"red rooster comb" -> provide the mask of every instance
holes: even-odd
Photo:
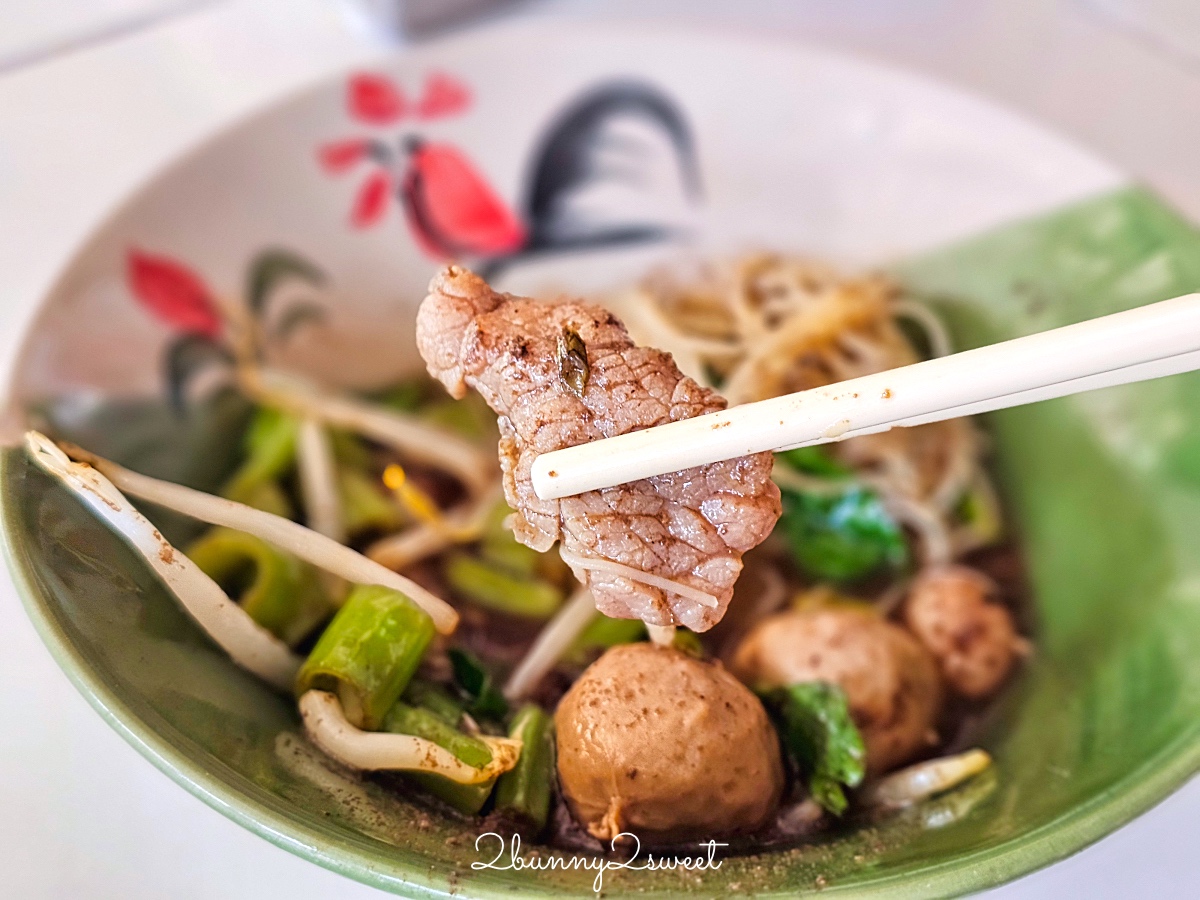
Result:
[[[385,76],[369,73],[354,75],[349,81],[347,103],[349,111],[354,118],[372,125],[388,125],[398,121],[407,113],[407,103],[402,91]]]
[[[448,75],[435,72],[427,77],[421,97],[416,106],[416,116],[425,121],[457,114],[466,110],[471,100],[470,92],[465,85]]]
[[[424,122],[459,114],[470,106],[472,97],[466,85],[444,72],[432,72],[426,77],[417,100],[410,101],[404,90],[387,76],[379,73],[364,72],[353,75],[347,83],[346,104],[350,116],[359,122],[377,128],[396,125],[409,118]],[[356,229],[368,228],[381,222],[387,214],[389,199],[400,176],[391,169],[397,153],[387,142],[374,138],[356,137],[331,142],[318,147],[317,158],[322,168],[331,175],[344,174],[364,162],[375,164],[356,190],[349,223]],[[512,229],[512,223],[505,223],[499,230]]]
[[[348,82],[347,107],[352,117],[368,125],[377,126],[393,125],[410,116],[425,121],[451,116],[465,111],[471,103],[471,93],[465,85],[445,73],[435,72],[427,76],[419,98],[414,104],[410,104],[403,90],[384,75],[373,73],[362,73],[352,76]]]

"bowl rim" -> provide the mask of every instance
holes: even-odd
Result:
[[[444,875],[433,876],[428,866],[398,864],[385,873],[362,858],[352,841],[333,837],[287,812],[291,803],[249,795],[198,764],[139,715],[99,676],[60,624],[30,562],[27,536],[20,527],[16,496],[3,488],[11,482],[16,451],[0,452],[0,542],[13,584],[29,619],[57,665],[100,717],[159,771],[219,813],[283,850],[364,884],[411,897],[511,897],[513,889],[470,883],[452,886]],[[884,875],[868,884],[830,884],[822,893],[877,897],[908,893],[930,896],[960,895],[998,886],[1074,855],[1152,808],[1200,772],[1200,738],[1186,733],[1171,741],[1112,785],[1062,815],[1011,840],[938,862]],[[20,320],[21,335],[3,378],[4,408],[12,410],[13,387],[24,362],[30,336],[38,329],[48,308],[48,300],[59,293],[83,253],[122,216],[165,181],[220,142],[269,113],[320,91],[349,69],[345,66],[317,75],[234,116],[177,151],[146,174],[131,191],[96,222],[68,252],[48,285]],[[676,40],[732,41],[843,61],[964,98],[1054,137],[1063,146],[1108,165],[1082,144],[1021,111],[960,86],[865,55],[819,47],[794,38],[751,27],[721,28],[666,19],[658,23]],[[445,45],[475,40],[596,35],[621,38],[642,33],[636,26],[610,21],[541,20],[498,23],[485,28],[439,38],[415,48],[385,49],[353,62],[354,69],[395,63],[418,65]]]
[[[356,881],[412,897],[445,897],[444,878],[430,876],[429,867],[413,866],[401,878],[385,873],[359,858],[350,842],[337,840],[285,812],[290,803],[259,803],[188,757],[129,707],[112,687],[108,686],[70,640],[52,612],[29,562],[26,536],[18,527],[17,499],[11,491],[0,492],[0,543],[23,607],[56,663],[96,712],[150,763],[194,796],[238,824],[280,848]],[[829,885],[821,893],[853,892],[857,896],[894,896],[892,889],[919,888],[923,896],[959,895],[998,886],[1075,854],[1161,802],[1200,770],[1200,741],[1185,735],[1169,743],[1113,785],[1059,817],[1012,840],[931,865],[884,876],[869,884]],[[460,897],[511,898],[511,890],[460,884],[454,893]],[[17,450],[0,455],[0,486],[9,484]]]

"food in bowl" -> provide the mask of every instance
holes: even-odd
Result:
[[[80,449],[30,433],[29,451],[137,549],[204,629],[240,664],[281,690],[294,691],[309,738],[332,758],[370,778],[402,773],[401,789],[451,811],[558,846],[597,850],[631,836],[658,846],[706,838],[757,847],[802,842],[846,815],[872,816],[951,790],[989,765],[987,754],[970,748],[972,721],[1003,686],[1029,645],[1014,623],[1020,588],[983,461],[983,439],[969,421],[939,423],[778,454],[759,454],[549,503],[535,497],[528,470],[537,453],[723,408],[725,401],[746,402],[902,365],[949,348],[932,313],[899,297],[892,285],[773,255],[758,255],[684,279],[658,274],[600,306],[571,301],[541,302],[503,295],[460,266],[438,273],[418,316],[418,343],[433,379],[415,378],[368,397],[350,397],[261,365],[252,328],[235,343],[235,389],[257,404],[240,467],[218,497],[142,476]],[[184,548],[171,546],[125,495],[207,521],[215,527]]]

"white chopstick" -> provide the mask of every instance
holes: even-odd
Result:
[[[824,387],[774,398],[544,454],[535,459],[531,474],[535,492],[541,499],[555,499],[761,451],[790,449],[1010,407],[1100,388],[1200,369],[1200,294],[1190,294],[1135,309]]]

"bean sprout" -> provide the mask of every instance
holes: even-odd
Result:
[[[425,522],[398,533],[379,539],[365,550],[367,557],[393,570],[400,571],[423,559],[441,552],[454,544],[471,542],[480,538],[492,512],[503,496],[501,486],[497,486],[460,511],[448,515],[438,522]]]
[[[410,417],[351,397],[333,393],[296,376],[268,369],[242,368],[239,372],[239,382],[244,392],[252,399],[328,425],[352,430],[402,452],[415,459],[452,473],[474,490],[483,490],[493,481],[495,461],[487,452],[453,434]]]
[[[911,805],[932,796],[947,791],[988,768],[992,763],[990,755],[981,749],[973,749],[963,753],[922,762],[889,774],[863,789],[859,796],[864,805],[896,809]]]
[[[346,534],[342,505],[337,483],[336,466],[328,433],[316,419],[304,418],[300,423],[297,445],[297,463],[307,522],[313,530],[340,543],[345,543]]]
[[[451,634],[457,625],[458,614],[451,606],[415,582],[371,560],[354,550],[291,520],[216,496],[134,472],[74,446],[63,444],[63,448],[68,455],[87,463],[102,473],[120,489],[134,496],[209,523],[249,533],[285,550],[319,568],[358,584],[377,584],[402,592],[429,614],[440,633]]]
[[[336,695],[322,691],[309,690],[300,697],[299,706],[307,734],[322,751],[351,768],[370,771],[387,770],[415,771],[436,774],[461,784],[478,784],[486,782],[513,768],[519,759],[522,743],[518,740],[485,736],[480,736],[492,752],[492,762],[481,768],[475,768],[459,760],[454,754],[429,740],[410,735],[362,731],[348,722]]]
[[[85,463],[74,462],[46,436],[31,430],[24,435],[27,452],[37,465],[71,490],[99,518],[122,537],[151,567],[198,625],[239,665],[280,690],[290,690],[302,660],[291,652],[287,645],[257,623],[183,553],[174,548],[150,522],[140,513],[105,475]]]
[[[509,700],[519,700],[528,695],[563,656],[597,615],[591,593],[585,588],[580,588],[541,631],[524,657],[513,672],[502,690]]]

